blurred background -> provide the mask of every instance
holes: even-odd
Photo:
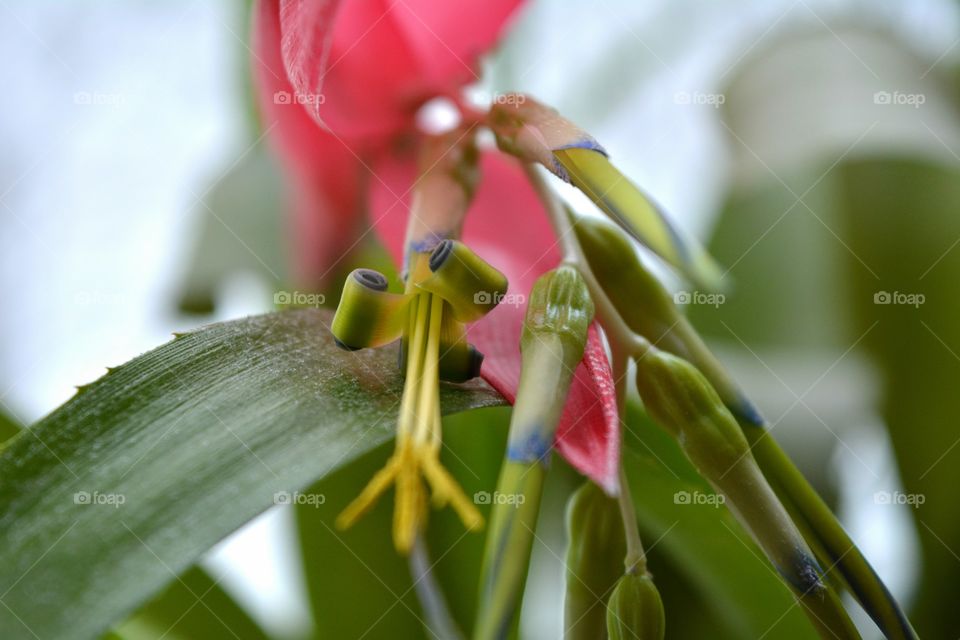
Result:
[[[528,91],[594,133],[626,174],[651,193],[727,267],[731,288],[721,299],[690,290],[664,270],[680,301],[771,420],[775,435],[837,511],[849,531],[908,610],[921,637],[958,637],[960,618],[955,602],[960,576],[960,434],[956,411],[960,369],[960,115],[960,11],[947,0],[896,1],[788,0],[717,1],[535,0],[518,15],[474,92],[479,100],[495,91]],[[8,302],[0,318],[0,409],[9,423],[28,425],[68,399],[76,386],[169,339],[171,331],[273,309],[273,292],[289,285],[282,180],[257,122],[248,72],[249,5],[238,1],[0,2],[0,77],[7,97],[0,104],[0,287]],[[311,562],[342,567],[358,591],[370,580],[333,545],[303,562],[295,534],[306,525],[288,506],[272,510],[213,550],[203,563],[263,626],[284,637],[307,636],[324,606],[306,590]],[[523,638],[557,638],[561,634],[563,490],[575,480],[558,464],[556,498],[545,505],[543,541],[525,602]],[[410,621],[399,606],[366,633],[383,638]],[[710,597],[695,585],[665,579],[667,591]],[[362,478],[381,462],[374,456],[349,473]],[[491,411],[484,419],[502,433],[505,411]],[[673,630],[695,623],[669,617]]]

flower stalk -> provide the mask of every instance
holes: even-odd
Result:
[[[515,626],[533,543],[545,475],[554,439],[575,369],[583,356],[594,308],[585,283],[577,270],[567,266],[562,266],[539,277],[532,290],[521,337],[522,370],[518,391],[511,419],[506,456],[500,474],[495,495],[505,499],[494,501],[481,576],[480,601],[474,639],[481,640],[506,638]]]

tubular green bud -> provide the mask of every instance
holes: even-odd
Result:
[[[345,350],[355,350],[363,348],[381,346],[399,338],[407,321],[406,306],[410,296],[390,293],[387,290],[387,278],[380,273],[369,269],[357,269],[349,274],[344,285],[339,304],[332,323],[331,330],[337,345]]]
[[[569,181],[592,200],[594,204],[627,232],[689,278],[710,290],[719,290],[722,271],[700,244],[679,230],[655,201],[621,173],[610,161],[604,153],[590,148],[569,148],[555,152],[555,157],[569,177]]]
[[[438,295],[449,303],[455,317],[462,322],[472,322],[484,316],[498,304],[506,294],[508,285],[507,279],[503,274],[481,258],[468,247],[459,241],[446,239],[437,244],[430,256],[429,263],[430,275],[416,285],[422,289]]]
[[[521,338],[522,367],[521,376],[508,439],[508,455],[511,460],[526,461],[546,461],[565,402],[575,369],[583,357],[588,329],[594,315],[594,307],[585,281],[575,268],[564,265],[541,276],[535,283],[531,291]]]
[[[570,354],[564,353],[565,364],[572,368],[581,358],[585,347],[588,327],[592,321],[594,313],[594,305],[585,281],[577,269],[564,265],[539,277],[531,291],[521,339],[521,349],[527,348],[537,338],[544,334],[557,335],[570,347]]]
[[[530,555],[545,473],[555,434],[576,366],[582,358],[594,308],[580,273],[570,267],[561,267],[540,277],[534,285],[527,311],[521,347],[522,358],[521,375],[508,435],[507,454],[498,482],[497,491],[499,495],[523,497],[521,501],[494,504],[484,558],[475,640],[505,639],[515,625]]]
[[[637,360],[637,387],[646,410],[652,418],[678,441],[687,456],[702,475],[729,498],[735,511],[746,520],[745,524],[762,540],[766,538],[783,538],[779,531],[784,530],[794,539],[795,528],[785,513],[756,466],[746,440],[734,419],[703,375],[689,363],[673,355],[652,348]],[[780,573],[795,584],[802,578],[803,584],[796,585],[805,591],[819,584],[819,568],[807,552],[805,543],[798,549],[790,545],[772,547],[768,553]],[[798,579],[794,574],[794,566],[803,566]]]
[[[691,362],[705,375],[732,413],[739,419],[750,425],[761,425],[764,421],[757,410],[710,351],[688,321],[678,310],[671,295],[640,261],[631,242],[619,228],[601,219],[578,215],[568,209],[578,240],[591,269],[613,305],[629,327],[655,345]]]
[[[566,585],[564,607],[565,640],[595,640],[603,637],[606,632],[606,599],[623,573],[626,545],[622,518],[616,499],[608,497],[600,487],[588,481],[572,494],[566,509],[566,524],[568,543],[565,563],[566,571]]]
[[[650,574],[624,574],[617,583],[610,597],[606,611],[606,629],[610,640],[663,640],[665,633],[665,616],[662,601]]]
[[[751,533],[824,637],[860,638],[836,595],[822,580],[822,568],[758,467],[739,425],[705,377],[689,362],[652,347],[637,360],[637,387],[646,409],[654,420],[674,436],[687,456],[702,475],[728,499],[728,506]]]

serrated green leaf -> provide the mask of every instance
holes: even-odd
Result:
[[[278,493],[300,490],[391,438],[402,385],[395,347],[350,353],[335,348],[329,332],[330,313],[322,310],[296,310],[212,325],[182,336],[113,370],[32,428],[34,438],[17,438],[0,455],[0,595],[0,638],[96,638],[194,563],[203,551],[273,504]],[[446,412],[501,404],[500,396],[478,381],[457,387],[443,386],[441,402]]]

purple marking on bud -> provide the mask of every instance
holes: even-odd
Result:
[[[549,460],[549,454],[553,446],[552,436],[548,439],[544,434],[542,429],[539,425],[520,439],[512,439],[508,442],[507,459],[512,461],[529,463],[540,462],[545,465]]]

